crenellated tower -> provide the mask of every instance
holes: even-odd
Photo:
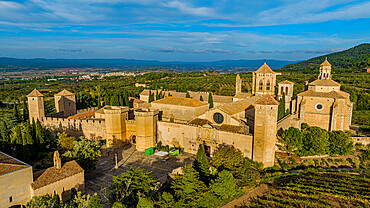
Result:
[[[28,103],[29,115],[30,121],[34,120],[36,123],[37,119],[41,121],[45,116],[44,103],[43,96],[37,89],[34,89],[31,93],[27,95]]]

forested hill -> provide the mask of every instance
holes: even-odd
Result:
[[[287,65],[280,70],[283,71],[300,71],[305,72],[316,71],[321,63],[325,60],[325,57],[327,57],[329,62],[331,63],[333,68],[336,72],[347,71],[347,72],[352,71],[358,71],[366,67],[370,67],[370,43],[364,43],[349,49],[339,52],[329,54],[317,57],[300,62]]]

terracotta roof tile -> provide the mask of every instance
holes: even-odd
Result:
[[[235,114],[243,111],[251,105],[252,105],[261,97],[257,95],[258,96],[253,96],[249,98],[247,98],[243,100],[238,101],[230,103],[227,103],[220,106],[218,108],[222,110],[231,115],[233,115]]]
[[[239,93],[235,95],[234,98],[247,98],[251,97],[252,94],[250,93]]]
[[[302,92],[297,95],[300,96],[317,97],[334,98],[349,98],[349,94],[341,91],[339,92],[335,91],[325,92],[316,92],[312,90],[309,90]]]
[[[322,86],[341,86],[340,84],[332,80],[328,80],[318,79],[310,83],[309,84],[309,85]]]
[[[34,89],[31,93],[26,96],[28,97],[43,97],[43,95],[36,89]]]
[[[225,124],[220,125],[222,126],[217,127],[218,130],[232,132],[240,133],[244,133],[244,127],[242,126],[231,125]]]
[[[327,61],[327,57],[325,60],[320,66],[333,66]]]
[[[173,97],[167,97],[151,102],[154,103],[166,104],[173,105],[177,105],[193,107],[197,107],[201,106],[208,105],[208,103],[196,100],[191,98]]]
[[[67,117],[67,119],[75,119],[88,118],[93,117],[95,116],[95,112],[97,111],[91,111],[93,112],[89,112],[77,114]]]
[[[62,91],[54,95],[55,96],[70,96],[75,95],[75,94],[64,89]]]
[[[265,95],[257,101],[256,104],[267,105],[279,105],[279,102],[276,100],[270,95]]]
[[[30,166],[25,163],[18,160],[4,153],[0,152],[0,175],[2,175],[8,173],[25,168]]]
[[[75,175],[79,173],[84,172],[84,171],[74,160],[64,164],[59,170],[55,167],[51,167],[45,170],[31,185],[31,187],[35,190],[50,184],[64,179],[71,176]]]
[[[280,84],[293,84],[295,83],[287,80],[284,80],[284,81],[277,83]]]
[[[254,72],[255,73],[275,73],[266,63],[266,61],[259,69]]]

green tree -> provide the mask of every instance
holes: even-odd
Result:
[[[8,129],[7,124],[5,121],[3,121],[1,127],[0,125],[1,144],[0,148],[3,148],[0,150],[8,154],[11,154],[11,139],[10,134],[11,136],[11,131]]]
[[[160,93],[159,95],[158,90],[156,90],[155,95],[155,100],[159,100],[160,98]]]
[[[23,98],[22,109],[22,116],[23,122],[27,122],[29,118],[28,111],[28,109],[26,101],[26,97]]]
[[[13,110],[13,114],[17,121],[18,122],[22,121],[21,120],[17,104],[16,102],[18,101],[14,100],[13,102],[14,102]]]
[[[103,208],[102,198],[98,195],[95,195],[91,196],[91,197],[88,204],[87,208]]]
[[[148,102],[151,103],[153,100],[152,94],[150,89],[149,91],[149,98]]]
[[[73,160],[73,159],[87,172],[91,172],[94,168],[95,170],[98,161],[98,157],[100,157],[101,153],[100,146],[98,141],[90,141],[83,139],[80,141],[74,141],[74,146],[72,151],[68,151],[63,154],[63,156],[67,158]]]
[[[110,101],[110,105],[113,106],[119,106],[120,105],[118,96],[119,95],[115,94],[111,97]]]
[[[214,155],[211,162],[212,166],[214,166],[219,172],[223,170],[227,170],[231,172],[235,175],[239,172],[240,168],[244,165],[244,157],[241,151],[230,145],[226,145],[217,150]]]
[[[285,112],[285,94],[283,91],[283,95],[282,97],[279,101],[278,110],[278,120],[279,120],[285,116],[286,115]]]
[[[176,201],[175,201],[173,196],[171,196],[173,195],[167,192],[163,192],[161,196],[159,197],[158,206],[162,208],[170,208],[175,207]]]
[[[128,207],[124,204],[120,202],[114,202],[114,205],[113,203],[112,208],[125,208]]]
[[[122,173],[120,177],[113,176],[113,185],[109,188],[113,191],[110,196],[110,202],[121,202],[129,206],[136,206],[139,200],[139,196],[146,197],[151,197],[157,192],[158,188],[158,180],[151,177],[149,172],[143,172],[143,169],[138,169],[140,168],[135,169],[131,166],[127,173]]]
[[[213,98],[212,93],[209,93],[208,102],[209,103],[209,107],[210,109],[214,107],[213,100]]]
[[[204,101],[202,95],[200,95],[200,101]]]
[[[68,151],[72,151],[74,147],[75,143],[74,142],[78,140],[74,137],[70,136],[66,133],[61,133],[60,135],[59,133],[59,138],[57,142],[57,146],[59,151],[63,152]]]
[[[33,197],[27,204],[26,207],[29,208],[59,208],[61,207],[60,200],[58,200],[50,195],[51,194],[45,194],[47,195],[37,196]]]
[[[235,180],[233,176],[229,171],[225,170],[224,170],[219,173],[217,178],[213,181],[211,182],[210,187],[211,191],[220,199],[224,202],[226,202],[236,197],[240,192],[238,188]]]
[[[193,164],[193,168],[198,172],[201,180],[207,184],[208,184],[210,177],[210,167],[209,162],[205,153],[205,152],[204,148],[202,144],[200,144],[196,155],[196,158]]]
[[[11,141],[16,144],[16,156],[17,158],[22,160],[23,158],[23,144],[22,133],[22,129],[20,123],[12,128],[12,132]]]
[[[30,124],[27,122],[26,122],[22,124],[22,138],[23,144],[22,142],[23,148],[22,146],[23,152],[23,159],[27,162],[34,158],[34,154],[33,156],[34,150],[33,146],[34,142],[32,136],[32,130]]]
[[[284,143],[286,149],[289,153],[290,157],[291,155],[292,151],[296,149],[300,150],[301,149],[303,144],[302,141],[302,134],[300,130],[294,127],[290,127],[289,129],[285,130],[284,131],[281,137],[281,142]]]
[[[40,148],[42,149],[44,146],[46,142],[45,133],[44,129],[41,124],[39,120],[37,118],[36,125],[35,133],[36,139],[36,143],[39,144]]]
[[[181,205],[183,207],[197,207],[198,202],[203,196],[203,195],[207,190],[207,188],[205,184],[199,179],[199,175],[197,171],[196,171],[190,166],[188,165],[184,167],[183,171],[183,175],[179,175],[175,176],[175,178],[171,183],[171,188],[174,192],[176,198],[178,202],[177,203]]]
[[[309,127],[305,129],[304,129],[302,133],[303,135],[303,154],[306,155],[315,155],[319,154],[320,155],[329,153],[329,144],[330,146],[329,139],[329,133],[325,130],[318,127]]]
[[[329,144],[330,153],[333,154],[346,155],[352,151],[353,149],[353,143],[352,139],[349,135],[342,131],[332,131],[334,132],[329,132],[329,138],[330,146]]]
[[[148,198],[142,197],[140,197],[137,205],[137,208],[153,208],[154,206],[154,204],[152,200]]]
[[[186,92],[186,98],[190,98],[190,96],[189,92]]]

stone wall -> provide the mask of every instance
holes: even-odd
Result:
[[[158,122],[158,141],[161,141],[163,145],[175,146],[179,146],[184,149],[184,151],[196,154],[200,143],[210,147],[211,156],[220,145],[225,144],[233,145],[241,151],[247,157],[252,158],[252,149],[253,137],[252,135],[235,133],[231,132],[221,131],[216,129],[198,126],[194,126],[177,123],[163,122],[164,121]]]
[[[25,205],[31,198],[30,188],[30,184],[33,182],[33,178],[32,167],[27,167],[16,171],[1,175],[0,178],[0,207],[9,207],[15,205]],[[11,196],[12,202],[9,201]]]
[[[90,112],[92,112],[98,110],[98,107],[91,107],[89,108],[88,108],[77,110],[77,114],[85,113]]]
[[[84,119],[86,120],[74,119],[56,118],[48,117],[44,117],[42,121],[44,126],[45,126],[52,129],[58,130],[62,132],[65,132],[73,136],[78,137],[83,135],[87,139],[92,140],[96,140],[105,139],[106,137],[105,121],[100,119]]]
[[[370,144],[370,137],[352,137],[354,143],[357,144],[355,143],[360,143],[364,145],[365,145],[365,146]]]
[[[277,133],[280,137],[284,130],[285,130],[289,128],[290,127],[294,127],[300,129],[301,129],[301,122],[299,118],[298,119],[298,114],[290,114],[280,119],[277,123]]]
[[[50,195],[58,194],[61,198],[61,200],[65,201],[70,199],[70,191],[73,187],[74,188],[78,191],[84,192],[85,191],[84,182],[84,172],[82,172],[75,175],[68,177],[64,179],[39,188],[35,190],[31,189],[31,195],[32,197],[37,196],[41,196],[47,194],[52,194]]]

